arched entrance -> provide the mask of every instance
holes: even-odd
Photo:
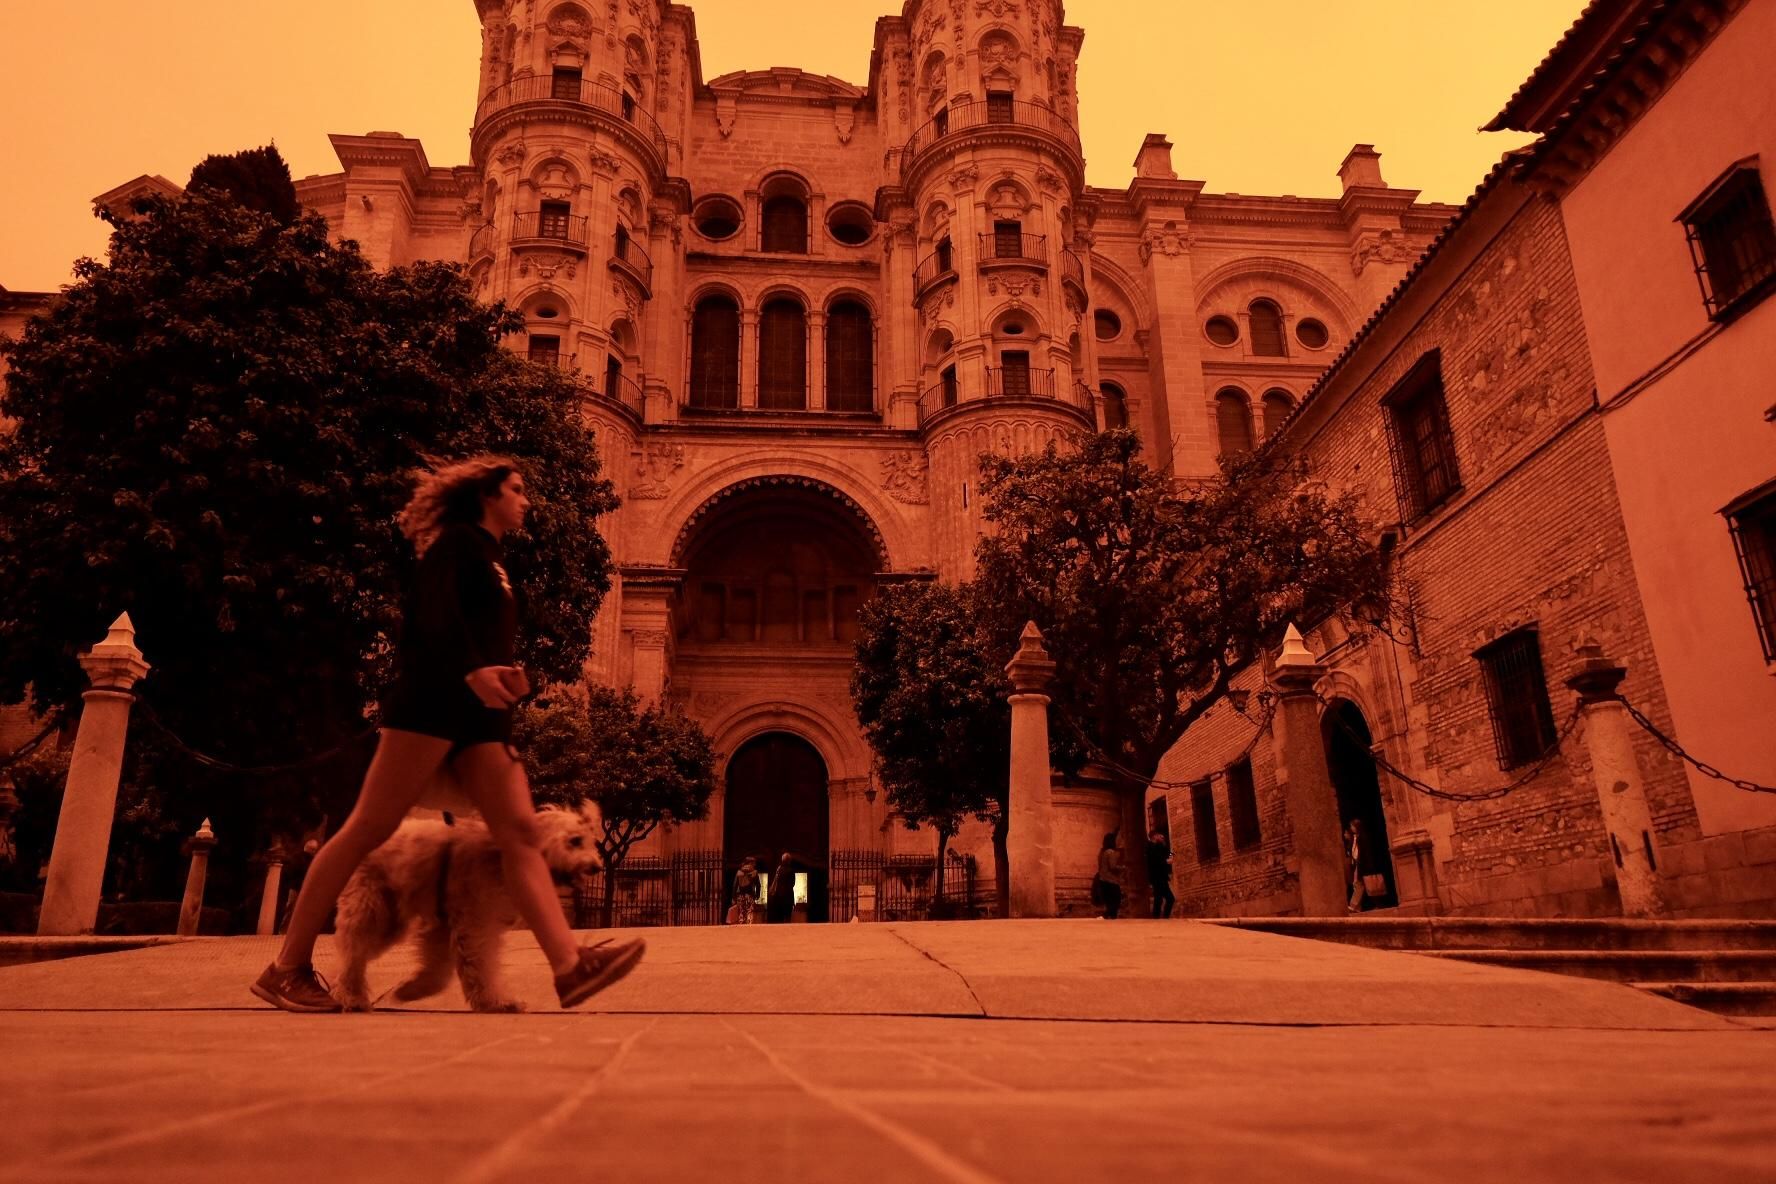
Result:
[[[806,918],[811,921],[826,921],[829,819],[827,766],[818,751],[803,738],[787,732],[767,732],[744,743],[728,764],[724,813],[724,864],[726,880],[730,884],[744,857],[753,855],[762,874],[772,874],[782,853],[791,853],[796,871],[807,873]]]
[[[1341,833],[1346,831],[1353,818],[1359,822],[1363,836],[1362,872],[1383,875],[1387,892],[1379,897],[1365,897],[1363,910],[1393,907],[1399,903],[1377,768],[1371,753],[1372,735],[1360,709],[1347,699],[1333,701],[1322,717],[1321,728],[1328,767],[1338,800]]]

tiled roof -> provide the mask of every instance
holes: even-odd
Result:
[[[1563,60],[1569,49],[1575,45],[1579,31],[1606,6],[1619,7],[1625,0],[1589,0],[1582,11],[1526,79],[1517,88],[1497,115],[1479,130],[1486,131],[1508,130],[1511,126],[1507,121],[1522,113],[1516,109],[1528,92],[1552,72],[1555,63]]]

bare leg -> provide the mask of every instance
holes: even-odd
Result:
[[[501,743],[476,744],[462,751],[455,760],[455,772],[472,801],[477,805],[502,855],[505,885],[525,922],[536,937],[555,973],[562,974],[578,965],[579,949],[565,918],[548,869],[540,850],[540,838],[524,768]]]
[[[285,971],[310,963],[314,944],[351,875],[367,855],[390,836],[443,763],[451,745],[448,740],[385,728],[353,809],[343,826],[317,852],[303,882],[276,965]]]

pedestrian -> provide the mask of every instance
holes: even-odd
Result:
[[[758,901],[760,878],[755,857],[747,855],[735,877],[731,899],[730,924],[752,924],[754,908]]]
[[[376,751],[349,817],[313,857],[280,952],[252,986],[253,994],[287,1011],[330,1012],[342,1009],[311,963],[314,944],[350,876],[369,853],[389,837],[410,809],[437,781],[461,793],[477,807],[501,853],[505,885],[552,967],[560,1006],[573,1007],[634,969],[646,947],[640,939],[579,947],[568,925],[539,846],[541,839],[524,768],[510,742],[511,708],[530,691],[527,676],[513,663],[519,609],[502,560],[502,538],[521,528],[529,503],[522,472],[511,458],[481,455],[426,472],[397,522],[420,559],[404,610],[396,656],[397,678],[383,701],[383,719]]]
[[[1099,856],[1096,876],[1099,898],[1104,909],[1103,916],[1107,919],[1117,919],[1122,899],[1122,877],[1123,867],[1121,853],[1117,845],[1117,832],[1105,833]]]
[[[1365,901],[1365,890],[1363,864],[1366,842],[1359,819],[1353,818],[1347,823],[1344,842],[1351,891],[1347,911],[1354,914],[1362,911]]]
[[[1147,869],[1153,897],[1153,918],[1158,919],[1170,918],[1176,900],[1171,884],[1173,859],[1171,846],[1162,832],[1156,829],[1149,837],[1146,853]]]
[[[776,868],[771,875],[767,893],[767,922],[773,924],[790,922],[794,907],[794,884],[795,876],[792,855],[784,851]]]

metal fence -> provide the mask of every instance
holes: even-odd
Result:
[[[936,866],[935,856],[887,856],[876,850],[842,850],[831,853],[828,909],[831,922],[849,922],[857,912],[860,886],[873,889],[877,920],[924,920],[932,917]],[[950,850],[946,852],[944,902],[950,915],[967,916],[975,905],[974,860]]]

